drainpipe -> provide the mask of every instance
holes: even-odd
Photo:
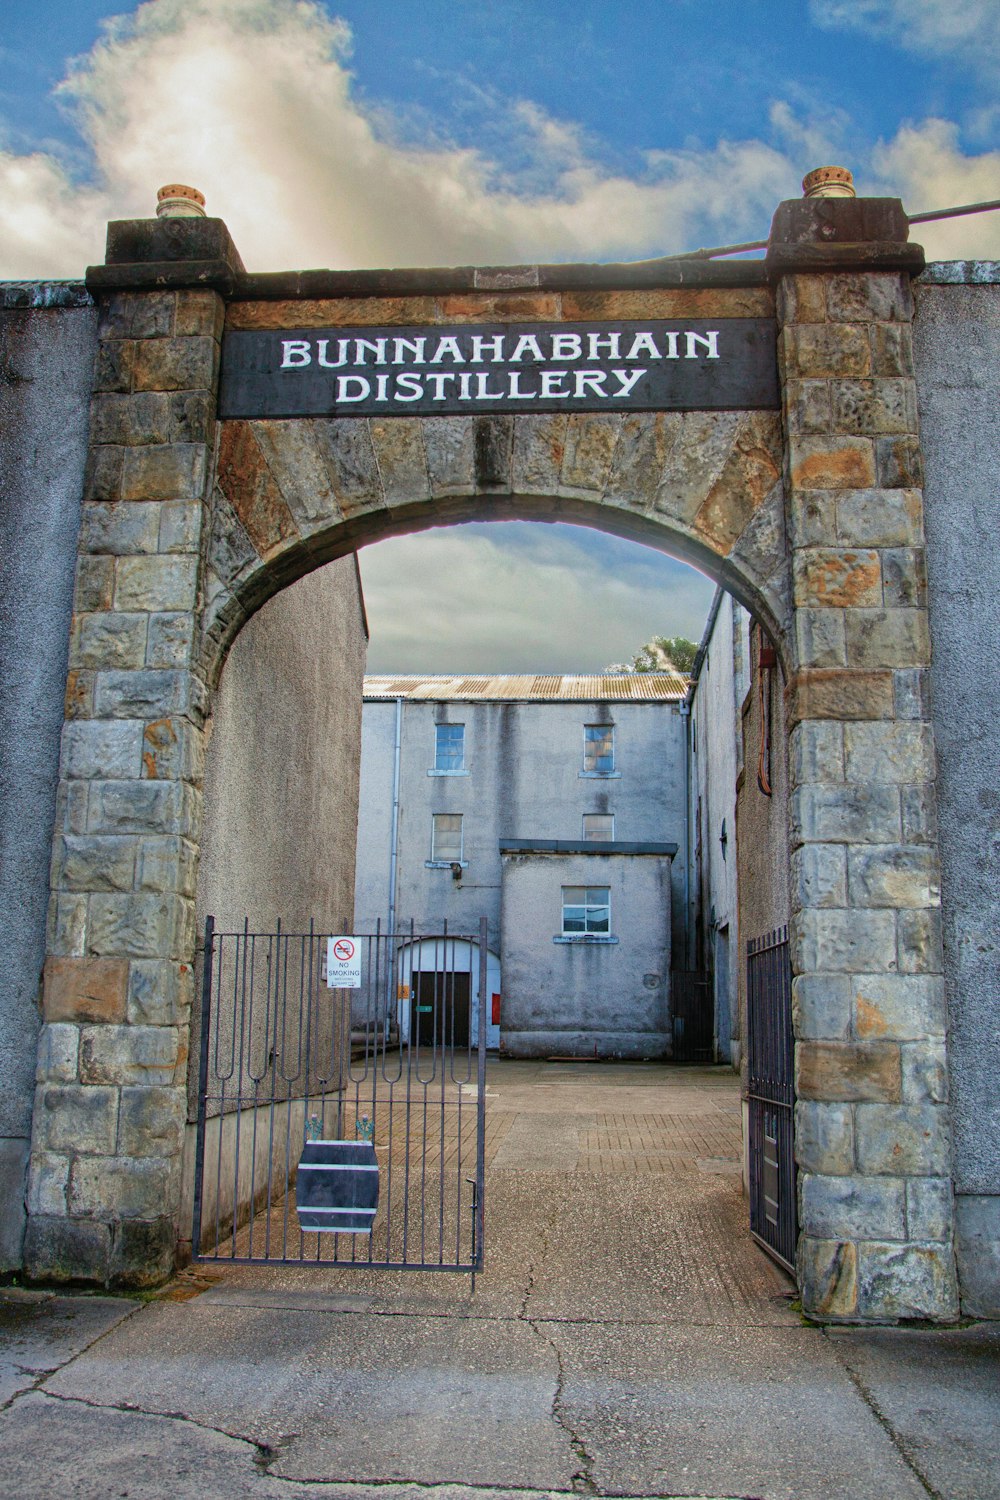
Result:
[[[402,706],[403,700],[398,696],[395,700],[395,720],[392,799],[388,910],[388,930],[387,1001],[386,1024],[388,1028],[391,1008],[395,1001],[396,976],[395,965],[396,899],[398,856],[399,807],[401,746]]]
[[[690,748],[691,700],[687,697],[679,703],[679,711],[684,723],[685,852],[684,871],[684,924],[685,970],[690,972],[691,945],[690,924],[690,876],[691,854],[690,816],[691,798],[691,763]]]

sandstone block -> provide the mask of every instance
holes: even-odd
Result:
[[[827,277],[827,309],[829,318],[847,323],[857,322],[910,323],[913,315],[913,299],[908,276],[897,272],[873,273],[835,273]]]
[[[168,1278],[174,1270],[177,1238],[177,1226],[172,1215],[153,1219],[126,1219],[115,1225],[113,1247],[109,1269],[110,1286],[127,1291],[146,1288],[158,1285]]]
[[[829,381],[821,380],[792,378],[785,382],[783,395],[786,425],[788,432],[798,434],[825,433],[831,431],[831,390]]]
[[[39,1035],[36,1074],[36,1083],[69,1083],[77,1081],[78,1071],[79,1031],[77,1025],[66,1023],[47,1023],[42,1026]],[[49,964],[63,961],[50,958]]]
[[[935,844],[938,834],[936,790],[932,784],[914,784],[901,787],[902,836],[905,842],[913,844],[927,843]]]
[[[183,1149],[187,1104],[185,1091],[175,1087],[126,1086],[122,1089],[118,1149],[122,1156],[149,1157],[170,1157]]]
[[[145,614],[130,614],[109,610],[96,613],[78,614],[74,620],[70,649],[70,661],[74,667],[89,669],[119,669],[140,668],[144,663],[146,651],[147,618]]]
[[[190,1012],[194,996],[194,976],[190,964],[166,960],[133,960],[130,965],[128,993],[128,1020],[135,1025],[164,1026],[182,1025]]]
[[[158,550],[160,554],[183,553],[196,553],[200,545],[202,518],[202,505],[200,501],[164,501],[159,506],[160,516]]]
[[[792,1007],[795,1036],[803,1040],[847,1040],[850,1034],[851,1020],[851,988],[848,976],[837,973],[811,973],[796,975],[792,985]]]
[[[138,776],[141,765],[142,723],[126,720],[107,721],[96,719],[84,719],[63,725],[61,771],[66,778],[105,779],[125,779]]]
[[[69,1179],[70,1157],[64,1154],[52,1153],[36,1149],[32,1154],[28,1183],[27,1206],[29,1215],[40,1215],[65,1216],[67,1211],[67,1195]]]
[[[799,909],[822,907],[847,907],[847,863],[845,847],[841,844],[810,844],[796,847],[791,856],[791,877],[794,888],[793,907]]]
[[[877,323],[871,327],[872,369],[874,375],[892,377],[897,376],[910,377],[914,374],[911,327],[907,324]]]
[[[887,488],[922,488],[924,480],[923,458],[919,440],[916,436],[887,436],[877,438],[875,444],[877,485]]]
[[[413,494],[428,494],[430,485],[419,422],[415,423],[401,417],[370,421],[371,439],[382,481],[386,504],[412,499]]]
[[[923,540],[923,509],[921,491],[913,489],[870,489],[840,492],[836,497],[837,536],[842,545],[857,547],[905,547]]]
[[[601,321],[738,317],[766,317],[774,315],[774,295],[769,287],[692,287],[685,286],[605,290],[565,291],[554,299],[556,304],[549,317],[557,319],[561,317],[567,321]]]
[[[820,1041],[814,1042],[801,1041],[796,1046],[797,1096],[802,1099],[825,1099],[847,1103],[863,1101],[899,1103],[902,1095],[902,1072],[899,1046],[891,1043],[853,1044]]]
[[[846,774],[849,781],[876,783],[926,783],[935,781],[936,771],[932,728],[928,723],[886,722],[852,723],[845,725]]]
[[[116,568],[115,605],[117,610],[168,611],[185,611],[193,609],[196,601],[198,561],[194,556],[156,555],[158,556],[120,558]]]
[[[26,1274],[33,1280],[63,1282],[87,1281],[105,1284],[108,1276],[111,1245],[110,1230],[106,1224],[76,1221],[58,1216],[36,1215],[28,1218],[24,1249]]]
[[[852,982],[854,1031],[859,1040],[920,1040],[929,1037],[944,1037],[947,1024],[947,1012],[943,978],[939,975],[881,974],[857,975]]]
[[[871,438],[856,436],[790,436],[788,446],[791,482],[793,486],[813,490],[834,490],[866,488],[876,485],[875,455]]]
[[[193,618],[188,612],[164,612],[151,614],[148,618],[147,643],[145,665],[151,669],[176,669],[186,667],[190,664],[193,633]]]
[[[856,1314],[857,1293],[856,1278],[857,1247],[850,1241],[820,1239],[800,1234],[797,1258],[797,1276],[804,1311],[809,1315],[821,1319],[852,1319]]]
[[[91,1218],[106,1222],[122,1219],[139,1219],[154,1220],[163,1215],[163,1210],[174,1206],[177,1197],[179,1176],[179,1157],[164,1158],[80,1157],[72,1164],[68,1200],[71,1214],[80,1218]]]
[[[932,717],[931,694],[931,679],[929,670],[925,668],[894,669],[893,676],[894,694],[896,717],[901,719],[930,721]]]
[[[118,834],[139,833],[187,833],[181,789],[177,784],[169,782],[136,781],[132,782],[96,782],[91,787],[89,814],[89,831],[93,833]]]
[[[102,718],[128,718],[157,719],[184,712],[188,706],[193,686],[189,673],[182,670],[143,669],[121,672],[110,670],[97,673],[94,689],[94,711]]]
[[[622,421],[621,414],[594,413],[570,414],[566,425],[564,456],[559,482],[559,493],[604,494]]]
[[[137,890],[156,892],[174,892],[190,898],[194,898],[197,881],[197,847],[188,840],[172,836],[141,839],[136,880]]]
[[[346,517],[384,504],[384,496],[368,423],[350,418],[337,418],[312,424],[319,456],[325,462],[338,503]],[[478,428],[478,419],[474,419],[474,433]]]
[[[949,1095],[949,1082],[945,1041],[939,1039],[919,1039],[901,1046],[902,1100],[910,1104],[932,1103],[937,1104],[947,1103]]]
[[[783,362],[787,377],[824,378],[868,376],[871,370],[871,351],[867,329],[828,323],[786,325],[779,336],[779,362]]]
[[[167,1026],[158,1027],[138,1025],[105,1025],[83,1028],[81,1036],[80,1076],[85,1083],[100,1085],[121,1085],[149,1087],[168,1086],[173,1083],[173,1074],[178,1055],[178,1035],[175,1028]],[[93,1092],[89,1089],[82,1089],[83,1094]]]
[[[93,698],[97,673],[90,669],[69,668],[67,679],[64,704],[65,718],[69,720],[88,718],[93,716]]]
[[[835,497],[836,492],[825,490],[808,490],[795,487],[787,495],[787,509],[789,520],[789,538],[794,549],[837,544]]]
[[[37,1089],[33,1125],[33,1139],[40,1149],[51,1152],[108,1154],[115,1151],[118,1115],[118,1090],[113,1087],[87,1087],[80,1084],[53,1085],[42,1085]]]
[[[57,892],[50,897],[47,925],[47,951],[51,956],[83,957],[85,948],[87,909],[87,899],[86,895]]]
[[[130,393],[131,389],[134,359],[134,342],[123,339],[119,340],[104,340],[98,344],[92,390],[99,392]]]
[[[136,347],[134,363],[134,386],[137,391],[214,390],[220,348],[213,336],[182,336],[143,341]]]
[[[119,556],[147,555],[156,553],[158,542],[159,513],[156,505],[124,502],[86,502],[82,507],[79,547],[85,553]]]
[[[208,568],[218,574],[219,579],[231,583],[241,576],[245,576],[259,561],[259,557],[242,524],[216,485],[211,510],[211,527],[208,549]]]
[[[124,295],[127,306],[127,332],[133,339],[150,339],[168,336],[173,332],[177,295],[173,290],[154,293],[146,292]]]
[[[804,783],[827,782],[841,782],[844,778],[843,726],[838,723],[806,720],[796,724],[790,735],[790,759],[794,784],[800,786]]]
[[[173,331],[176,336],[198,336],[221,340],[225,316],[225,302],[219,294],[210,290],[184,289],[177,292]]]
[[[791,821],[793,842],[885,843],[898,841],[900,822],[898,790],[893,786],[864,784],[822,785],[807,784],[796,788],[791,797]]]
[[[64,829],[67,833],[81,834],[87,831],[87,812],[89,797],[89,784],[86,780],[72,781],[64,779],[58,785],[56,806],[55,829]]]
[[[136,846],[133,836],[115,837],[86,835],[64,835],[59,843],[60,854],[54,875],[58,888],[83,891],[130,891],[133,887],[136,858]]]
[[[872,379],[868,380],[841,380],[833,383],[831,390],[831,408],[829,430],[833,433],[860,434],[887,434],[914,433],[917,423],[916,394],[914,381],[901,379]]]
[[[897,944],[898,968],[903,973],[926,974],[938,974],[942,972],[942,949],[940,911],[934,908],[921,910],[901,910],[897,912]]]
[[[518,417],[514,426],[511,487],[517,493],[554,495],[558,490],[566,449],[566,432],[569,419],[565,412],[553,415],[533,414]]]
[[[922,908],[940,904],[940,872],[936,850],[926,845],[872,845],[848,850],[847,862],[850,903],[856,907],[889,907]]]
[[[901,1240],[905,1238],[905,1182],[889,1177],[840,1176],[811,1174],[800,1176],[800,1224],[803,1233],[814,1238],[832,1238],[838,1234],[860,1239]]]
[[[881,562],[877,551],[863,549],[807,548],[798,552],[792,562],[797,600],[802,605],[829,608],[855,609],[882,606]]]
[[[948,1242],[952,1237],[954,1218],[954,1198],[950,1176],[936,1177],[915,1177],[908,1181],[906,1189],[907,1231],[909,1239],[926,1242]]]
[[[848,662],[852,667],[863,668],[893,667],[910,668],[930,665],[930,640],[927,614],[923,608],[858,609],[849,611],[846,621],[846,645]]]
[[[227,328],[266,329],[317,328],[350,326],[417,325],[451,321],[451,316],[442,309],[447,300],[426,296],[394,297],[375,296],[366,298],[341,298],[303,299],[232,303],[226,309]]]
[[[819,275],[787,275],[780,279],[777,291],[777,314],[780,326],[789,323],[813,323],[826,321],[826,291],[827,277]]]
[[[924,548],[909,548],[888,549],[882,552],[883,598],[886,607],[901,609],[925,609],[927,602],[926,554]]]
[[[220,437],[217,470],[217,482],[260,557],[269,556],[298,533],[294,518],[261,450],[254,424],[242,421],[231,421],[223,424]]]
[[[121,482],[124,448],[116,445],[93,445],[89,448],[85,465],[83,495],[84,502],[112,502],[121,500]]]
[[[845,611],[838,609],[816,609],[802,608],[795,611],[795,628],[797,659],[802,668],[834,668],[847,666],[847,655],[845,625]]]
[[[178,716],[156,720],[146,725],[143,738],[143,776],[149,779],[178,780],[200,782],[204,773],[204,732],[189,720]]]
[[[154,444],[124,448],[122,464],[121,493],[123,500],[137,502],[191,498],[198,499],[203,494],[208,450],[206,444],[199,442]]]
[[[474,418],[452,416],[445,418],[423,418],[422,423],[424,450],[431,496],[469,495],[475,492],[474,463]]]
[[[80,613],[105,611],[111,608],[114,582],[114,562],[110,556],[81,556],[77,558],[74,600],[74,609]]]
[[[858,1313],[868,1319],[926,1319],[937,1322],[952,1321],[958,1317],[958,1297],[952,1248],[938,1244],[905,1246],[890,1244],[871,1243],[858,1246]]]
[[[136,895],[97,894],[90,896],[87,947],[89,954],[143,958],[167,957],[186,958],[194,949],[194,916],[191,902],[176,894],[144,892]]]
[[[796,956],[795,969],[798,973],[821,972],[868,973],[894,967],[896,950],[895,914],[892,910],[808,909],[799,912],[794,947]],[[91,937],[93,943],[93,905],[96,900],[115,901],[121,897],[92,898]]]
[[[854,1133],[852,1106],[804,1101],[797,1104],[795,1110],[795,1140],[796,1160],[800,1171],[832,1176],[851,1175],[855,1170],[853,1149]]]
[[[858,1168],[866,1174],[940,1177],[950,1171],[950,1143],[947,1111],[941,1105],[891,1105],[864,1103],[855,1106],[855,1138]]]

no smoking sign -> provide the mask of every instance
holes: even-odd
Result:
[[[330,989],[345,988],[360,988],[362,984],[361,942],[356,936],[338,936],[328,938],[327,957],[327,984]]]

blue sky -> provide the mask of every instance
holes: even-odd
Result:
[[[852,167],[861,191],[898,194],[911,212],[1000,196],[1000,4],[992,0],[591,0],[349,0],[339,5],[293,0],[158,0],[132,7],[91,0],[7,0],[0,54],[0,276],[73,277],[100,257],[107,218],[149,215],[162,181],[192,181],[229,225],[250,268],[637,258],[765,235],[775,203],[798,194],[805,171],[830,161]],[[442,667],[600,667],[609,657],[607,609],[636,646],[653,631],[696,633],[712,590],[688,570],[643,549],[570,528],[508,527],[400,539],[361,557],[374,633],[372,666],[425,670],[436,650]],[[455,661],[452,652],[474,646],[449,623],[462,616],[461,603],[441,597],[436,617],[407,581],[444,557],[455,576],[495,593],[496,628],[475,647],[496,660]],[[932,257],[1000,256],[1000,213],[920,231]],[[510,588],[537,627],[534,648],[510,617]],[[584,608],[580,579],[609,586],[606,610]],[[398,622],[419,619],[429,642],[415,663],[415,623],[407,636]]]

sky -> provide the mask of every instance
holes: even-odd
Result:
[[[107,219],[151,216],[160,184],[179,180],[201,188],[252,270],[629,259],[766,237],[775,204],[800,194],[804,172],[830,162],[851,167],[860,193],[899,195],[909,213],[1000,197],[1000,4],[995,0],[526,0],[154,0],[131,6],[94,0],[6,0],[0,44],[0,278],[73,278],[101,259]],[[428,532],[366,548],[360,558],[372,635],[371,670],[591,670],[628,656],[653,633],[698,635],[713,591],[708,580],[659,553],[577,528],[505,524]],[[915,234],[933,258],[1000,257],[1000,212],[921,228]]]

